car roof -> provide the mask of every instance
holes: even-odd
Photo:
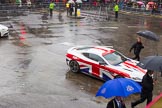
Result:
[[[78,47],[75,49],[81,53],[91,53],[104,56],[105,55],[111,53],[112,53],[116,50],[112,49],[112,45],[111,47],[109,46],[87,46],[83,47]]]

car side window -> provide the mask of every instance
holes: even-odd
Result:
[[[83,55],[92,60],[99,62],[99,61],[104,62],[104,60],[99,56],[95,54],[87,53],[83,53]]]
[[[83,53],[84,56],[88,58],[89,58],[89,53]]]

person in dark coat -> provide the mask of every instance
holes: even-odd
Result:
[[[116,97],[109,101],[106,108],[126,108],[125,104],[120,96],[116,96]]]
[[[73,9],[73,3],[70,3],[69,8],[70,8],[69,12],[70,10],[69,14],[70,12],[70,16],[72,16],[74,10]]]
[[[136,101],[131,103],[131,107],[133,108],[137,105],[143,102],[147,99],[147,104],[148,104],[152,101],[153,93],[152,95],[154,85],[153,76],[153,71],[151,70],[147,70],[147,72],[143,77],[141,85],[142,85],[142,91],[141,89],[140,99]]]
[[[135,57],[131,59],[137,59],[139,62],[140,58],[140,55],[141,49],[145,48],[144,47],[141,41],[141,38],[139,37],[137,37],[137,42],[132,45],[130,49],[130,53],[131,52],[133,48],[134,50]]]

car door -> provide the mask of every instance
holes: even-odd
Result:
[[[83,53],[83,55],[87,58],[86,62],[87,60],[86,65],[86,67],[90,68],[88,69],[88,73],[94,76],[99,77],[100,76],[99,67],[99,61],[98,63],[99,59],[98,61],[98,56],[94,54],[90,53]]]
[[[99,56],[95,54],[89,54],[89,57],[95,61],[97,63],[92,64],[92,75],[96,76],[106,81],[112,79],[113,79],[112,73],[108,70],[107,66],[108,64]]]
[[[87,61],[89,61],[86,66],[89,67],[89,72],[88,73],[96,77],[98,77],[104,80],[106,80],[113,79],[113,75],[112,77],[111,72],[108,71],[106,67],[107,67],[108,64],[99,56],[95,54],[89,53],[84,53],[82,54],[90,60]]]
[[[90,59],[94,61],[92,64],[92,75],[102,78],[100,77],[102,76],[100,72],[100,67],[101,69],[99,62],[104,62],[104,60],[99,56],[95,54],[91,54],[90,52],[89,57]]]

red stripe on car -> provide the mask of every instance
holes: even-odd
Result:
[[[102,54],[103,56],[114,52],[116,50],[112,49],[109,49],[109,50],[101,48],[95,47],[95,49],[98,49],[104,51]]]
[[[77,60],[76,61],[85,63],[91,65],[94,65],[94,67],[92,66],[92,74],[96,75],[100,75],[99,68],[101,68],[109,71],[110,72],[114,73],[115,74],[121,75],[121,76],[130,78],[130,75],[126,73],[124,73],[118,70],[110,68],[111,67],[106,67],[101,65],[89,62],[79,58],[71,54],[67,54],[66,56],[71,59],[73,60]]]
[[[144,73],[146,73],[146,71],[139,67],[135,65],[134,65],[131,63],[127,61],[126,62],[125,60],[124,65],[128,67],[128,66],[131,67],[135,68]]]

